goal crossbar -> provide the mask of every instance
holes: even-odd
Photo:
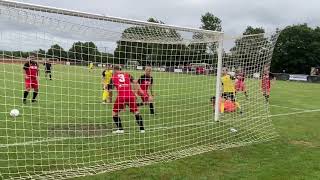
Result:
[[[74,10],[68,10],[66,9],[47,6],[33,4],[31,3],[24,3],[15,1],[5,0],[0,0],[0,5],[1,5],[14,8],[36,11],[51,13],[64,15],[69,16],[84,18],[97,20],[113,22],[124,23],[133,25],[148,26],[162,27],[163,28],[172,29],[189,32],[196,32],[210,34],[223,34],[223,32],[207,30],[187,27],[183,27],[174,25],[162,24],[144,21],[130,19],[111,16],[107,16],[99,14],[95,14],[91,13],[78,11]]]

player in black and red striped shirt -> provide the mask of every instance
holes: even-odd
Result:
[[[140,86],[140,90],[138,93],[138,94],[141,98],[142,99],[142,103],[138,103],[138,106],[140,106],[144,105],[149,104],[150,110],[150,114],[154,114],[155,112],[154,113],[153,95],[154,95],[153,92],[152,88],[153,82],[153,78],[151,74],[152,70],[153,69],[149,66],[148,65],[145,69],[145,74],[140,77],[138,81],[138,82]],[[147,92],[150,91],[150,94]]]

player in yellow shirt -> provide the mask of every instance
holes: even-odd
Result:
[[[107,65],[107,67],[102,73],[102,81],[103,89],[103,93],[102,97],[103,103],[111,103],[112,101],[112,92],[110,91],[108,91],[108,86],[112,77],[113,73],[112,67],[111,65]]]
[[[90,73],[92,69],[93,69],[94,65],[91,61],[88,66],[89,68]]]
[[[230,99],[231,101],[235,101],[235,85],[232,76],[228,74],[228,70],[225,66],[222,70],[222,75],[221,79],[223,91],[222,89],[222,96],[226,101],[226,99]]]

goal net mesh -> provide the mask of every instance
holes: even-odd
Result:
[[[262,71],[268,68],[278,33],[268,35],[264,34],[235,37],[226,37],[222,33],[140,22],[117,18],[97,16],[42,7],[10,3],[0,0],[0,93],[0,179],[62,179],[99,173],[169,161],[214,150],[240,146],[271,140],[277,136],[269,118],[269,108],[261,89]],[[115,127],[112,116],[113,104],[102,104],[103,87],[101,82],[102,74],[106,64],[119,64],[124,65],[129,62],[138,62],[138,68],[122,69],[138,80],[146,66],[152,66],[155,115],[151,114],[148,105],[138,107],[145,125],[146,133],[140,133],[134,116],[127,107],[120,115],[124,128],[124,134],[112,134]],[[241,111],[220,114],[219,121],[214,121],[214,107],[210,100],[216,93],[218,50],[222,37],[224,45],[222,66],[227,68],[231,77],[236,77],[236,71],[243,71],[248,98],[243,92],[238,92],[235,99],[241,105]],[[23,66],[31,57],[39,65],[39,93],[36,102],[30,102],[34,91],[30,91],[26,104],[21,103],[25,88],[25,80]],[[45,73],[44,62],[52,63],[52,81]],[[8,113],[13,109],[19,109],[20,115],[14,118]],[[113,103],[118,94],[114,90]],[[137,102],[141,102],[141,98],[137,96]]]

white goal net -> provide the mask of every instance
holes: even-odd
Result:
[[[275,42],[278,34],[264,34],[235,37],[227,37],[223,33],[196,29],[179,27],[117,18],[1,0],[0,5],[0,134],[0,179],[61,179],[89,175],[173,160],[214,150],[247,145],[274,139],[276,135],[269,118],[268,99],[268,71]],[[140,68],[122,69],[136,80],[140,88],[135,101],[136,108],[132,102],[122,103],[124,109],[114,106],[118,94],[115,88],[107,87],[109,74],[115,66],[124,67],[134,61],[134,68],[138,63]],[[124,132],[117,134],[112,132],[119,130],[114,122],[115,117],[120,117]],[[148,78],[152,88],[141,90],[144,82]],[[144,133],[136,122],[137,115],[144,124]],[[143,76],[151,67],[152,83],[149,74]],[[119,111],[118,115],[112,114]]]

